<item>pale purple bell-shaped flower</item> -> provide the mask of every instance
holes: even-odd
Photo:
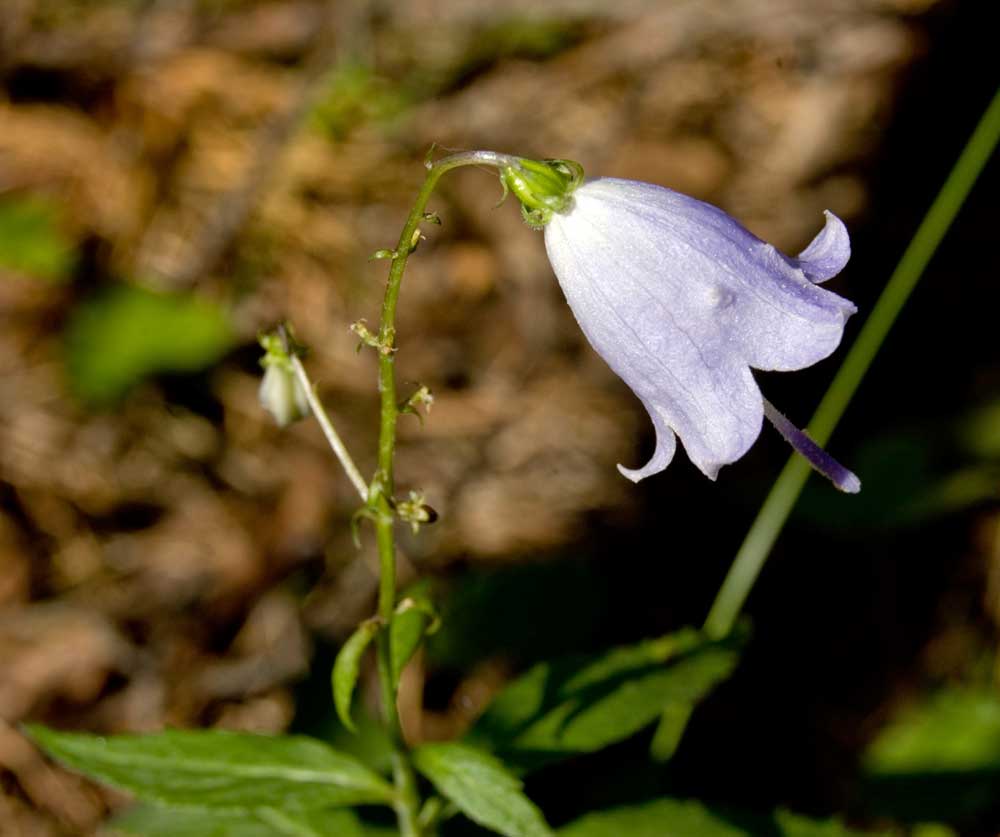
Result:
[[[545,214],[544,235],[549,259],[572,311],[592,346],[641,399],[656,428],[656,448],[650,461],[639,469],[618,468],[634,482],[666,469],[674,454],[678,435],[692,463],[713,480],[721,467],[742,457],[758,437],[765,414],[788,441],[841,490],[852,493],[861,489],[858,478],[831,458],[764,399],[750,369],[786,371],[803,369],[830,355],[840,343],[847,318],[856,311],[854,304],[817,286],[838,273],[850,258],[850,241],[843,223],[828,211],[824,228],[797,258],[788,257],[755,236],[719,208],[666,188],[622,179],[600,178],[581,183],[559,209]]]

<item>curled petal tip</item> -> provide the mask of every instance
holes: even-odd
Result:
[[[846,227],[838,217],[828,210],[824,210],[826,223],[823,229],[799,255],[795,261],[812,283],[819,284],[835,276],[845,267],[851,256],[850,238]]]
[[[625,477],[634,483],[637,483],[643,479],[646,475],[640,470],[625,468],[620,462],[617,466],[618,471]]]
[[[616,466],[621,474],[634,483],[665,470],[670,463],[675,453],[676,447],[676,435],[656,408],[647,404],[646,406],[656,432],[656,447],[651,458],[643,467],[636,469],[627,468],[620,464]]]
[[[617,468],[619,472],[633,483],[637,483],[666,469],[673,456],[675,444],[669,445],[669,451],[665,451],[662,445],[658,443],[657,451],[648,463],[641,468],[633,469],[618,464]]]

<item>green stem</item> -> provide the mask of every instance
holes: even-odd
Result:
[[[408,258],[419,240],[419,226],[425,217],[426,205],[441,176],[454,168],[473,165],[485,165],[497,168],[516,164],[516,158],[488,151],[470,151],[447,156],[428,166],[428,173],[404,226],[392,258],[382,309],[378,340],[379,363],[378,382],[380,397],[380,429],[377,470],[368,491],[368,503],[373,511],[380,568],[378,610],[383,626],[377,641],[377,658],[384,720],[393,744],[393,771],[397,794],[396,811],[402,837],[418,837],[422,832],[418,819],[419,801],[414,773],[406,752],[397,707],[397,686],[393,677],[391,660],[390,627],[396,603],[396,572],[393,504],[396,427],[399,411],[395,377],[395,332],[396,310],[403,276]]]
[[[1000,139],[1000,93],[998,89],[903,255],[817,410],[809,426],[810,435],[821,445],[826,443],[854,395],[895,320],[917,283]],[[809,464],[794,455],[784,467],[746,536],[710,610],[704,629],[711,637],[722,637],[730,632],[754,584],[810,473]]]

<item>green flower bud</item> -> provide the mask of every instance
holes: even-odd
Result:
[[[517,158],[514,164],[502,167],[500,176],[504,189],[514,193],[520,202],[525,222],[536,229],[544,227],[555,213],[562,213],[571,209],[573,193],[583,180],[584,172],[580,164],[567,160],[546,160],[540,161]]]

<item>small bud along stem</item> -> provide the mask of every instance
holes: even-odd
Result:
[[[397,794],[395,808],[402,837],[419,837],[424,831],[418,819],[419,802],[413,770],[406,753],[397,707],[397,688],[392,675],[390,629],[396,602],[396,573],[394,523],[396,517],[393,504],[396,425],[400,412],[395,379],[395,319],[402,279],[408,258],[419,238],[419,224],[425,220],[426,206],[441,176],[450,170],[465,166],[483,165],[501,169],[518,165],[518,158],[489,151],[471,151],[450,155],[427,165],[428,173],[402,230],[396,250],[391,255],[392,260],[382,307],[378,341],[386,349],[378,354],[378,383],[380,395],[380,429],[377,470],[367,493],[367,501],[373,515],[380,566],[378,612],[384,626],[377,639],[377,658],[382,700],[383,717],[393,743],[393,771]]]

